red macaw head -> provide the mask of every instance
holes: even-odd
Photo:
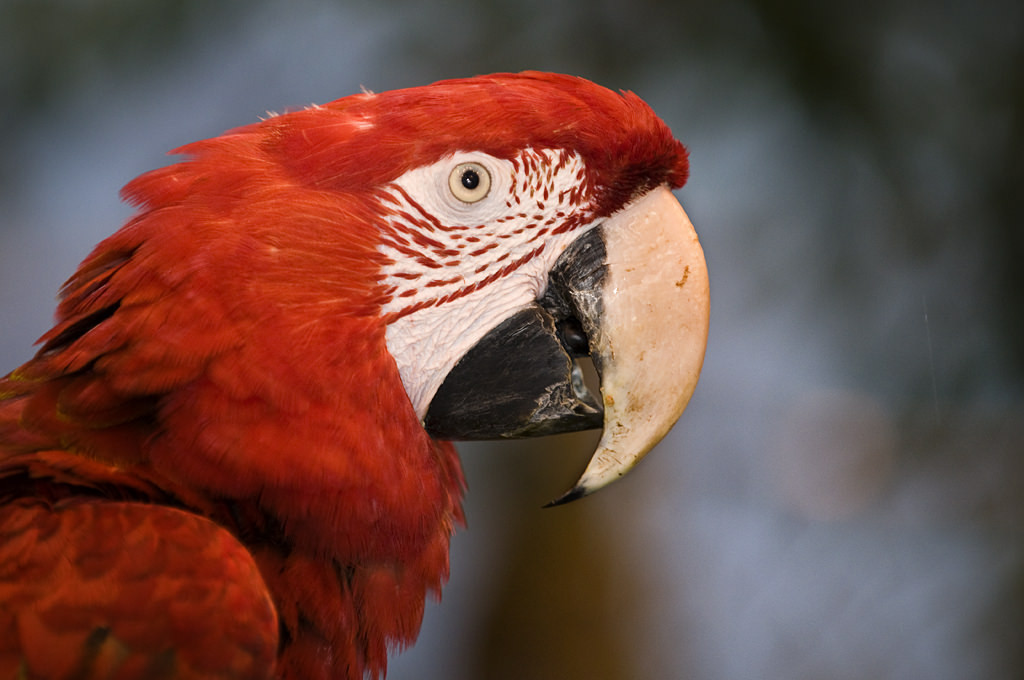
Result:
[[[685,213],[669,192],[688,179],[687,151],[645,103],[631,93],[618,94],[576,77],[528,72],[439,82],[429,86],[376,94],[367,92],[287,114],[176,150],[192,159],[142,176],[125,188],[126,197],[145,208],[138,218],[99,247],[68,284],[60,311],[64,321],[47,336],[50,349],[74,339],[78,366],[99,356],[125,392],[148,394],[192,381],[201,368],[214,369],[228,347],[251,349],[250,363],[228,361],[225,390],[268,400],[333,388],[322,379],[349,372],[334,390],[360,394],[379,415],[359,420],[362,436],[406,413],[438,439],[517,437],[604,426],[605,433],[586,473],[565,498],[583,496],[624,474],[659,440],[682,412],[698,380],[708,330],[708,283],[702,251]],[[591,355],[602,380],[600,398],[585,387],[576,358]],[[369,372],[393,361],[402,392],[375,393],[372,385],[389,381],[389,371]],[[230,463],[220,470],[229,486],[248,474]]]

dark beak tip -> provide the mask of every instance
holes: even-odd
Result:
[[[577,485],[570,489],[559,497],[545,504],[542,508],[549,508],[557,506],[564,505],[579,499],[587,495],[588,493],[587,489],[583,486]]]

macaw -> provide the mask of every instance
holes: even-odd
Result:
[[[569,76],[529,72],[477,77],[382,93],[365,92],[277,116],[175,150],[186,159],[138,177],[122,191],[139,212],[88,256],[62,289],[55,323],[33,358],[0,381],[0,679],[343,678],[383,677],[389,651],[415,641],[427,594],[438,594],[448,575],[448,540],[462,521],[463,474],[451,440],[532,436],[604,426],[602,438],[578,482],[557,503],[579,498],[622,476],[664,435],[685,408],[699,377],[708,331],[708,279],[702,250],[687,215],[671,193],[688,179],[687,151],[642,99]],[[586,386],[579,362],[591,356],[600,379],[599,396]]]

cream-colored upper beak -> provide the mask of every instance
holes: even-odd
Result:
[[[709,280],[701,244],[688,217],[667,186],[661,186],[630,203],[602,224],[607,260],[602,298],[602,312],[597,337],[590,337],[591,350],[601,376],[601,388],[605,409],[603,435],[595,452],[575,487],[553,504],[572,500],[596,491],[626,474],[661,440],[683,412],[698,382],[706,347],[709,322]]]

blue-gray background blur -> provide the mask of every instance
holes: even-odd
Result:
[[[691,149],[692,179],[678,194],[700,232],[711,270],[713,313],[704,377],[682,421],[633,475],[592,499],[551,511],[538,508],[572,482],[594,440],[588,436],[463,449],[469,481],[469,528],[454,539],[452,578],[441,605],[429,605],[419,644],[394,659],[390,678],[958,679],[1024,678],[1024,135],[1024,3],[875,0],[864,2],[521,0],[513,4],[460,0],[435,5],[404,0],[353,3],[178,0],[5,0],[0,12],[0,374],[29,358],[33,341],[48,328],[55,292],[79,260],[129,215],[116,192],[137,173],[167,163],[166,150],[279,111],[368,89],[382,90],[498,70],[542,69],[575,73],[644,96]]]

